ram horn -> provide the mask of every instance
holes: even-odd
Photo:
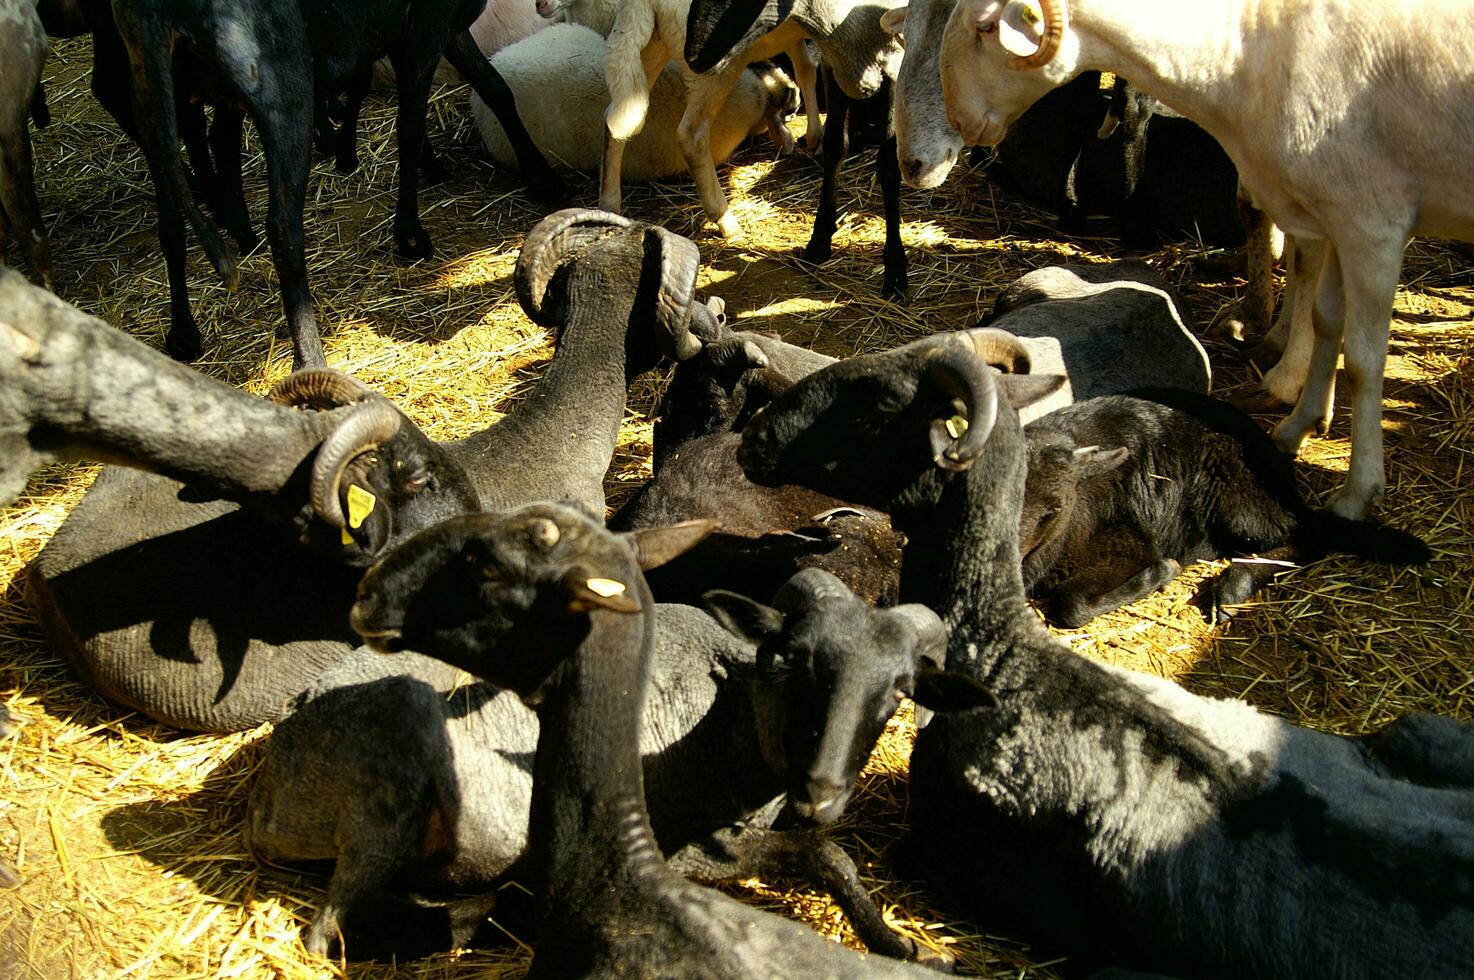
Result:
[[[696,303],[695,284],[700,265],[700,251],[689,239],[654,225],[646,229],[646,246],[647,262],[652,248],[659,253],[659,286],[655,300],[655,315],[661,334],[663,353],[677,362],[688,360],[702,350],[702,341],[692,331],[693,306],[700,306],[702,314],[711,314],[710,306]],[[720,330],[712,323],[703,322],[702,327],[714,337],[720,335]],[[714,319],[704,315],[703,321]]]
[[[309,488],[312,505],[322,519],[340,529],[345,529],[347,524],[340,502],[339,488],[343,473],[351,461],[360,454],[379,448],[397,433],[403,417],[387,399],[375,398],[358,406],[332,431],[319,448],[312,467]]]
[[[1014,59],[1011,67],[1021,70],[1041,68],[1053,60],[1059,49],[1067,22],[1067,14],[1064,0],[1039,0],[1043,16],[1043,28],[1038,49],[1031,54]]]
[[[561,311],[544,307],[548,285],[561,266],[575,258],[591,244],[612,231],[631,227],[633,222],[619,215],[598,210],[573,208],[558,211],[541,220],[527,235],[517,261],[514,276],[514,287],[519,301],[526,315],[539,325],[549,327],[561,326]]]
[[[271,388],[266,397],[273,403],[290,407],[306,406],[319,410],[328,410],[362,401],[374,396],[375,392],[352,376],[332,369],[320,368],[295,371]]]
[[[945,668],[945,657],[948,640],[948,631],[939,616],[927,606],[917,603],[909,603],[892,607],[891,612],[911,624],[918,634],[918,659],[923,666],[939,670]]]
[[[998,412],[998,388],[993,371],[967,348],[953,343],[943,343],[934,348],[926,357],[925,378],[944,392],[964,403],[968,415],[960,419],[934,420],[930,429],[934,462],[941,468],[953,471],[964,471],[971,467],[982,454],[996,421]]]
[[[975,354],[986,364],[1006,374],[1030,374],[1031,363],[1028,349],[1017,336],[1003,329],[990,327],[981,327],[959,332],[959,336],[968,343]]]

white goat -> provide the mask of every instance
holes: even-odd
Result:
[[[604,73],[606,43],[597,32],[579,24],[557,24],[498,52],[490,61],[512,90],[530,135],[555,168],[592,172],[600,168],[601,147],[588,136],[602,126],[609,96]],[[709,142],[713,162],[723,162],[748,135],[767,131],[784,151],[793,149],[793,138],[783,123],[798,107],[798,89],[779,68],[753,65],[741,75],[711,123]],[[651,92],[648,126],[630,141],[625,159],[625,173],[634,180],[652,180],[685,172],[687,163],[676,138],[677,125],[685,107],[685,89],[679,65],[671,63],[661,72]],[[490,154],[500,164],[515,165],[516,159],[503,129],[478,95],[471,95],[473,117]]]
[[[1404,0],[1392,5],[1364,0],[1025,0],[963,0],[942,27],[930,16],[931,35],[911,39],[914,50],[937,50],[947,118],[969,144],[993,144],[1032,102],[1087,68],[1114,71],[1205,128],[1225,147],[1254,201],[1299,242],[1324,242],[1313,307],[1314,337],[1305,383],[1295,409],[1274,431],[1281,449],[1296,453],[1312,430],[1330,424],[1337,357],[1344,339],[1353,410],[1352,455],[1348,480],[1329,505],[1342,516],[1359,518],[1385,491],[1379,410],[1389,322],[1404,247],[1411,234],[1474,239],[1474,184],[1468,180],[1468,146],[1474,138],[1474,38],[1467,4],[1450,0]],[[903,30],[906,15],[887,16],[887,26]]]

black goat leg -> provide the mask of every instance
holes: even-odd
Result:
[[[481,52],[468,30],[463,30],[453,36],[444,49],[444,55],[482,99],[498,120],[514,151],[524,181],[533,195],[547,202],[559,202],[567,196],[563,179],[554,172],[527,132],[518,114],[513,93],[501,76]]]
[[[1091,546],[1098,558],[1092,565],[1047,590],[1049,622],[1065,628],[1078,628],[1094,618],[1159,590],[1176,578],[1182,567],[1176,560],[1163,558],[1149,540],[1134,530],[1117,525],[1102,530],[1092,539]]]
[[[901,178],[897,152],[897,139],[893,131],[888,130],[888,135],[878,151],[876,170],[883,197],[886,235],[883,257],[884,276],[881,293],[883,297],[899,301],[905,299],[909,287],[908,276],[908,259],[900,231],[900,204]],[[888,83],[875,98],[889,98]]]
[[[823,178],[820,199],[810,239],[802,255],[806,261],[817,264],[827,261],[832,255],[832,239],[837,223],[837,174],[847,154],[847,118],[850,105],[850,99],[835,82],[831,71],[825,67],[822,71],[828,115],[825,126],[822,157]]]
[[[1234,615],[1229,607],[1245,602],[1254,594],[1271,583],[1276,576],[1302,563],[1305,558],[1294,546],[1285,546],[1247,560],[1235,561],[1223,573],[1201,585],[1195,600],[1210,623],[1223,623]]]
[[[419,167],[425,133],[428,97],[438,52],[428,48],[427,29],[416,27],[416,15],[412,9],[406,38],[391,51],[391,60],[395,73],[399,103],[396,124],[397,149],[399,158],[399,186],[394,223],[394,236],[397,253],[404,259],[428,259],[434,254],[433,244],[419,217],[418,204]]]
[[[219,186],[218,200],[222,225],[235,241],[241,254],[252,254],[261,244],[250,223],[249,211],[244,198],[241,162],[244,114],[234,106],[221,106],[216,108],[209,132],[209,142]]]
[[[852,860],[839,846],[818,832],[798,829],[776,830],[745,825],[719,830],[708,839],[688,846],[669,858],[670,867],[687,877],[710,882],[745,877],[804,880],[828,892],[848,917],[857,935],[872,952],[898,959],[914,960],[950,972],[951,959],[944,959],[891,930],[864,885]]]
[[[358,120],[363,102],[371,86],[372,78],[372,66],[367,66],[350,78],[344,98],[341,120],[336,135],[336,169],[341,174],[347,175],[356,172],[360,164],[356,149]]]
[[[29,111],[32,120],[38,128],[43,128],[49,125],[51,120],[45,89],[43,82],[38,82],[33,93]]]

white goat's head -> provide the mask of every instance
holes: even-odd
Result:
[[[1000,142],[1012,122],[1045,93],[1073,77],[1077,42],[1069,33],[1066,0],[964,0],[956,5],[942,33],[940,48],[941,84],[948,120],[968,145],[992,145]]]

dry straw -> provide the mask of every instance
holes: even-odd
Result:
[[[20,503],[0,514],[0,701],[24,722],[18,738],[0,743],[0,852],[18,868],[23,886],[0,894],[0,972],[19,977],[331,977],[344,966],[307,958],[296,937],[322,895],[322,879],[259,869],[243,854],[237,830],[265,731],[221,737],[181,735],[101,701],[71,675],[41,639],[21,595],[20,575],[96,473],[86,467],[56,467],[36,476]],[[1068,636],[1080,653],[1177,678],[1199,693],[1239,696],[1305,724],[1340,732],[1362,732],[1412,708],[1472,717],[1474,505],[1467,490],[1474,446],[1474,371],[1467,357],[1474,297],[1464,254],[1421,242],[1409,251],[1394,326],[1386,408],[1391,487],[1380,517],[1427,536],[1438,557],[1426,570],[1395,570],[1336,557],[1291,574],[1226,628],[1209,629],[1190,603],[1195,585],[1214,569],[1193,569],[1171,588]],[[344,178],[319,161],[313,171],[306,214],[313,293],[330,360],[387,393],[436,438],[455,437],[493,421],[535,380],[551,354],[548,334],[522,317],[508,279],[522,235],[541,214],[511,174],[494,170],[477,148],[460,89],[437,90],[430,130],[456,177],[421,191],[422,215],[438,249],[436,259],[409,266],[393,258],[390,226],[396,181],[390,104],[376,98],[365,109],[359,174]],[[702,282],[726,299],[739,324],[775,330],[837,356],[885,347],[936,330],[971,325],[1001,287],[1029,268],[1063,260],[1101,261],[1114,253],[1110,238],[1059,241],[1046,217],[1009,199],[965,166],[939,191],[904,193],[913,299],[902,306],[878,298],[882,231],[870,152],[848,166],[834,259],[817,269],[800,262],[819,188],[818,164],[805,154],[779,160],[767,144],[746,148],[726,174],[746,237],[726,243],[706,232],[691,185],[684,180],[629,190],[628,213],[698,238],[706,264]],[[56,255],[58,289],[66,299],[157,346],[167,321],[165,277],[155,238],[150,180],[137,154],[88,95],[88,42],[57,43],[47,78],[55,122],[35,139],[39,188]],[[900,929],[957,955],[962,972],[993,976],[1047,975],[1060,954],[988,932],[890,871],[886,858],[905,825],[905,769],[913,727],[896,721],[873,760],[854,812],[838,830]],[[259,392],[289,369],[274,271],[264,251],[244,260],[239,292],[226,294],[196,249],[191,258],[191,295],[208,344],[200,370]],[[1202,324],[1234,300],[1238,282],[1212,277],[1213,256],[1189,244],[1149,258],[1186,291]],[[526,950],[449,954],[403,967],[353,967],[354,976],[513,977],[525,970]],[[608,486],[616,504],[648,475],[649,417],[659,381],[637,384]],[[774,882],[745,882],[735,892],[850,940],[838,911],[824,898]],[[1323,495],[1346,467],[1346,427],[1339,421],[1329,439],[1311,443],[1302,469],[1313,492]],[[1210,341],[1223,391],[1253,380],[1231,351]],[[247,164],[249,198],[261,228],[264,169],[255,143]],[[594,184],[576,180],[571,201],[592,204]]]

